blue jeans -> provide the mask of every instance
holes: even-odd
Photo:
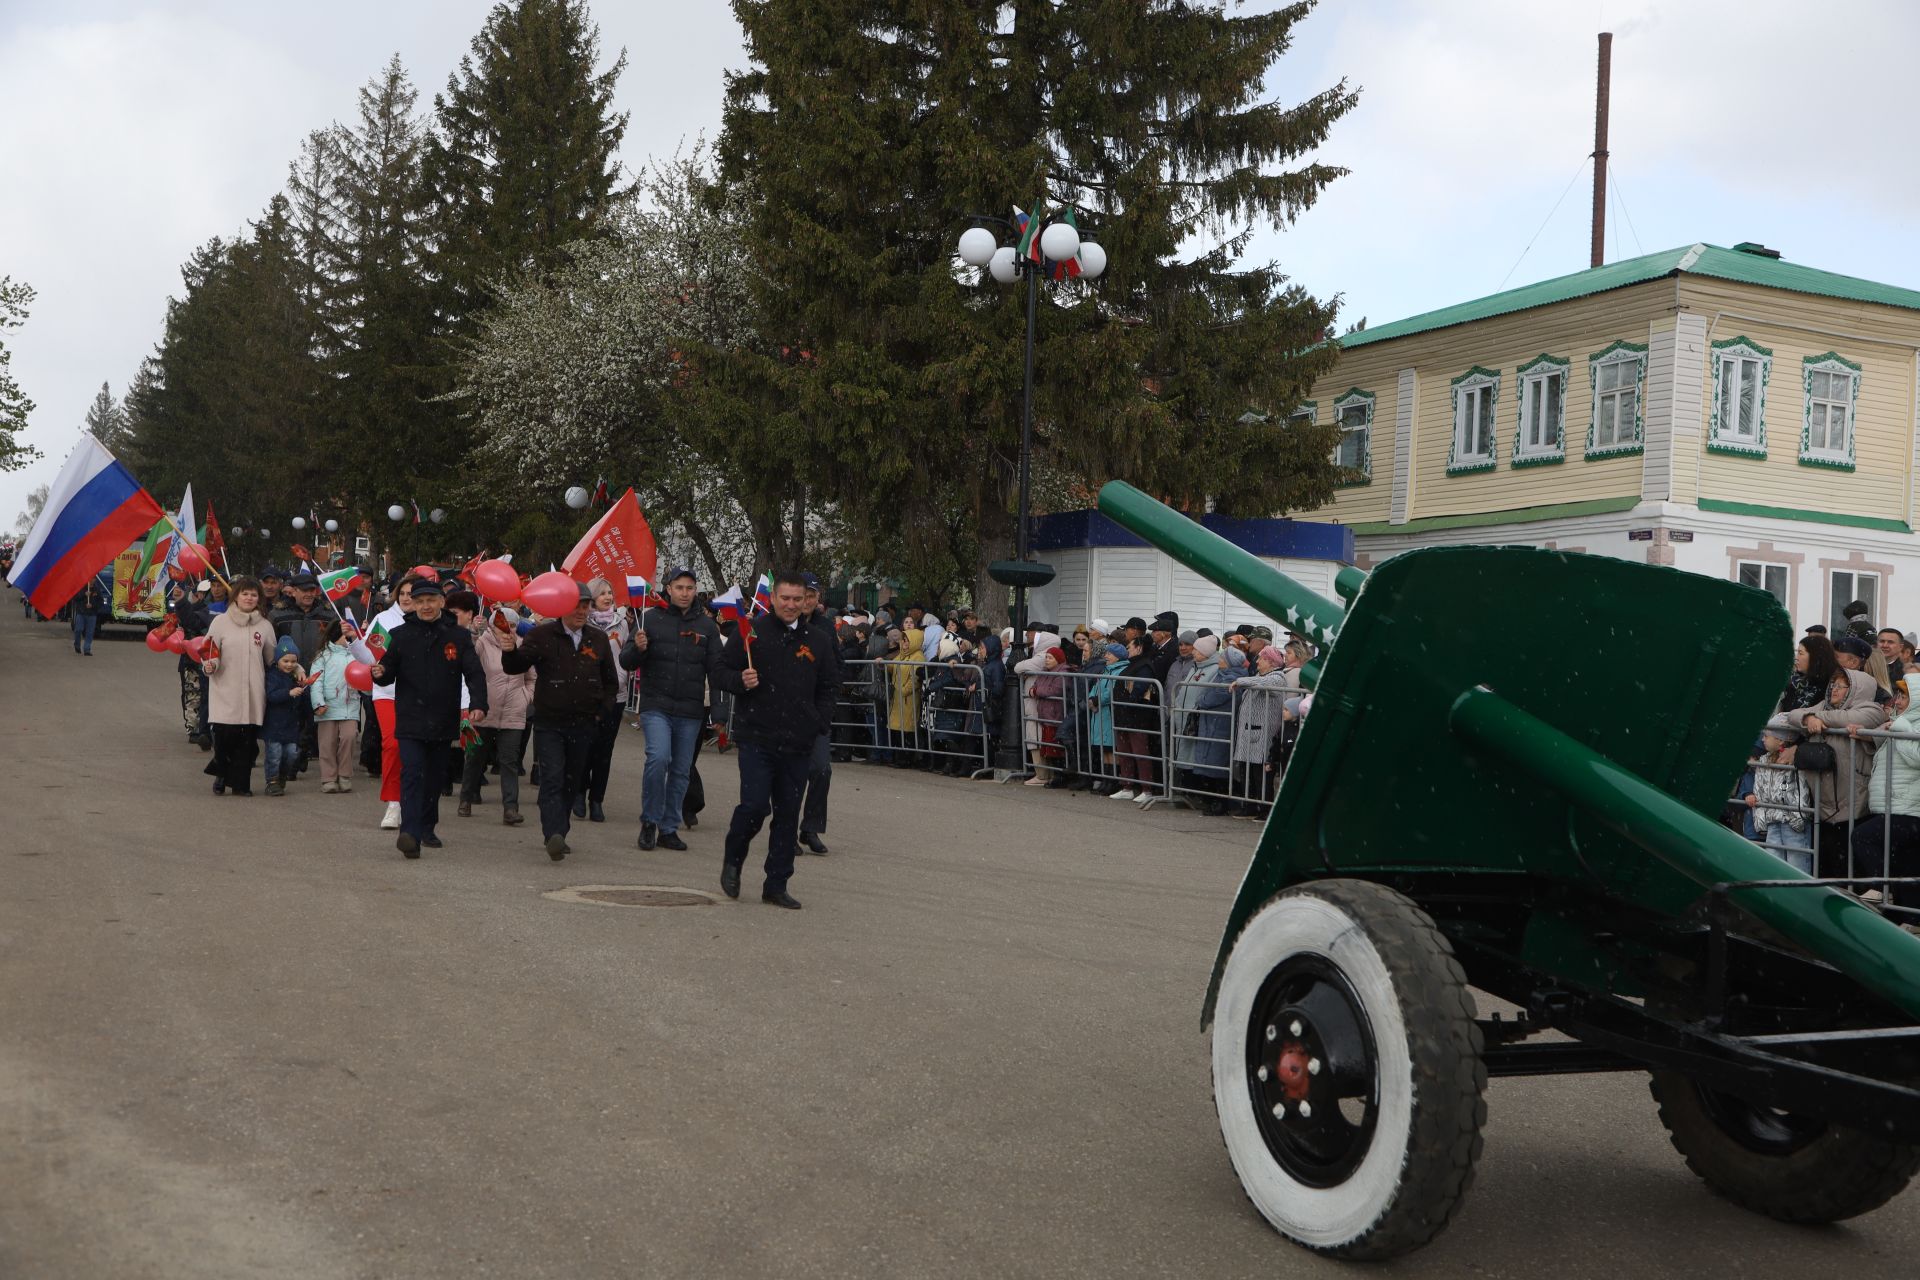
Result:
[[[281,742],[268,740],[263,743],[265,756],[265,778],[269,783],[285,774],[292,773],[296,765],[300,748],[298,742]]]
[[[662,833],[678,832],[690,773],[701,734],[702,722],[699,718],[676,716],[657,710],[642,710],[640,718],[645,738],[646,760],[644,768],[642,822],[654,824]]]
[[[1796,833],[1788,823],[1771,823],[1761,831],[1762,841],[1774,855],[1799,870],[1810,875],[1813,871],[1813,824],[1810,819],[1805,827]]]
[[[737,743],[741,800],[733,815],[725,845],[725,862],[737,867],[745,864],[749,845],[771,812],[772,823],[766,860],[763,894],[783,893],[792,874],[797,849],[796,836],[802,793],[806,789],[811,752],[781,753],[753,743]]]
[[[88,612],[76,612],[72,619],[74,638],[74,647],[77,652],[89,653],[96,633],[99,620],[98,615]]]

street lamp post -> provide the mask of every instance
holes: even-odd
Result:
[[[1041,277],[1095,279],[1103,273],[1108,260],[1103,249],[1094,241],[1082,239],[1069,209],[1057,217],[1042,218],[1037,208],[1013,222],[984,215],[972,215],[977,222],[996,224],[1012,233],[1018,244],[1001,246],[995,233],[984,226],[972,226],[959,237],[957,252],[965,263],[986,273],[1001,284],[1010,284],[1024,274],[1027,286],[1023,392],[1023,417],[1018,472],[1016,553],[1014,561],[997,561],[989,566],[989,576],[1013,590],[1011,617],[1013,637],[1006,660],[1010,663],[1024,651],[1027,589],[1047,584],[1055,576],[1050,566],[1030,562],[1030,473],[1038,288]],[[1009,712],[1018,723],[1020,703],[1018,680],[1008,680]],[[1025,752],[1018,737],[1002,733],[1003,742],[1011,741],[1020,752],[1019,769],[1025,769]]]

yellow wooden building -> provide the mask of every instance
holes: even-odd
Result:
[[[1319,383],[1300,413],[1344,426],[1338,456],[1351,480],[1326,507],[1296,516],[1351,525],[1362,568],[1409,548],[1451,543],[1522,544],[1637,558],[1763,587],[1778,595],[1800,625],[1837,622],[1838,606],[1858,597],[1870,602],[1876,625],[1920,626],[1920,542],[1914,538],[1920,443],[1920,292],[1801,267],[1758,245],[1695,245],[1599,267],[1351,334],[1336,372]]]

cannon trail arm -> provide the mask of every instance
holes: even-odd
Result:
[[[1774,856],[1484,687],[1463,692],[1453,705],[1449,727],[1461,739],[1549,787],[1704,888],[1737,882],[1792,879],[1799,875]],[[1848,894],[1812,887],[1733,889],[1728,896],[1735,905],[1849,975],[1912,1016],[1920,1019],[1920,941]]]

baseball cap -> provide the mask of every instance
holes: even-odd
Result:
[[[695,571],[689,567],[676,567],[668,570],[663,580],[666,583],[671,583],[683,577],[697,581],[698,577]]]

